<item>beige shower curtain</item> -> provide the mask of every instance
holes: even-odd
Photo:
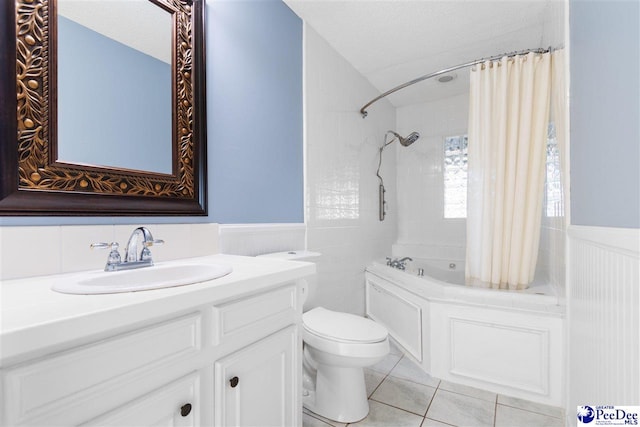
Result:
[[[465,273],[467,284],[498,288],[523,289],[533,280],[538,250],[543,196],[547,132],[550,101],[551,60],[549,54],[530,54],[507,58],[478,65],[471,71],[470,104],[468,140],[468,201],[466,267]]]

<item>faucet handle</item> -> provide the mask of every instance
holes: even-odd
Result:
[[[143,248],[140,255],[140,261],[147,261],[152,262],[152,257],[151,252],[148,248],[155,245],[162,245],[164,244],[164,240],[158,239],[154,239],[156,240],[145,240],[143,243]]]
[[[158,239],[154,239],[156,240],[148,240],[143,242],[143,245],[145,248],[150,247],[155,245],[160,246],[158,245],[162,245],[165,243],[164,240]]]
[[[113,270],[115,265],[121,264],[121,257],[119,251],[119,244],[116,242],[109,243],[99,242],[98,243],[94,243],[90,245],[90,249],[110,249],[110,254],[109,252],[107,263],[105,267],[105,271],[109,271]]]
[[[98,242],[90,244],[90,249],[104,249],[111,248],[112,244],[119,245],[115,242],[110,243],[102,242]]]

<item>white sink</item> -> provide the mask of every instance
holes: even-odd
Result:
[[[158,264],[153,266],[138,269],[109,272],[104,271],[81,273],[76,275],[63,277],[57,280],[51,288],[55,291],[72,294],[105,294],[140,291],[188,285],[207,281],[219,278],[232,272],[232,267],[218,264],[206,264],[173,263],[169,264]]]

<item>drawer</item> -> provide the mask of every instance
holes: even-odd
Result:
[[[195,427],[202,424],[200,420],[201,405],[200,394],[201,382],[200,373],[194,372],[189,375],[149,393],[132,402],[81,425],[83,427],[108,427],[137,426],[135,427],[155,426]],[[190,405],[189,410],[185,412],[180,411],[186,404]]]
[[[6,403],[4,419],[11,425],[24,423],[31,419],[56,410],[60,405],[80,398],[91,392],[94,387],[103,386],[120,381],[125,375],[149,371],[199,352],[202,337],[200,313],[194,313],[149,327],[137,330],[58,354],[39,361],[29,363],[7,370],[4,376]]]
[[[270,333],[296,321],[297,288],[293,284],[255,296],[234,301],[214,307],[214,312],[216,317],[217,343],[238,335],[245,335],[252,330],[257,330],[261,333]]]

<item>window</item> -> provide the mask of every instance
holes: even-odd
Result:
[[[545,199],[544,203],[545,213],[546,217],[560,217],[564,216],[563,190],[562,186],[561,175],[560,154],[556,136],[556,131],[554,123],[549,123],[547,139],[546,173],[545,182]]]
[[[467,150],[468,142],[467,135],[446,137],[444,144],[444,167],[443,171],[444,185],[444,218],[466,218],[467,203]]]
[[[446,137],[444,145],[444,218],[466,218],[467,198],[467,152],[468,140],[466,135]],[[563,192],[560,169],[560,156],[554,123],[549,123],[547,141],[544,214],[548,217],[557,217],[564,216]]]

